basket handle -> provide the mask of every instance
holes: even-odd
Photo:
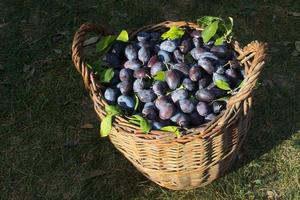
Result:
[[[104,35],[110,35],[114,34],[114,31],[106,25],[103,24],[105,23],[86,23],[82,25],[81,25],[77,32],[75,34],[73,39],[72,48],[72,60],[76,69],[82,76],[85,86],[85,87],[89,92],[91,89],[89,84],[94,83],[90,80],[91,76],[92,70],[89,69],[86,64],[83,53],[83,45],[85,38],[86,34],[90,32],[93,32],[97,34]]]
[[[245,67],[245,77],[244,82],[242,86],[237,95],[231,97],[227,105],[229,107],[250,97],[254,87],[255,87],[256,83],[265,63],[264,59],[265,60],[267,48],[267,44],[256,41],[254,41],[245,46],[239,53],[238,51],[239,55],[238,59]],[[240,45],[236,42],[235,42],[234,46],[238,46]],[[240,48],[236,48],[234,49],[238,49]]]

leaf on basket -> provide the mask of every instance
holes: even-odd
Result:
[[[210,24],[215,20],[220,20],[220,19],[219,17],[209,16],[205,16],[197,20],[197,24],[204,26],[206,26]]]
[[[180,137],[181,135],[179,130],[178,127],[174,126],[164,126],[166,127],[162,127],[160,130],[174,133],[177,137]]]
[[[216,82],[216,86],[221,89],[224,90],[231,90],[231,89],[228,83],[222,80],[219,79],[214,82]]]
[[[146,119],[139,115],[132,115],[130,118],[129,122],[133,123],[134,124],[139,125],[143,133],[149,133],[150,129],[151,131],[151,126],[147,119]]]
[[[108,115],[104,118],[103,119],[101,122],[100,129],[100,133],[101,137],[105,137],[108,136],[111,131],[112,127],[112,120],[113,116],[114,115],[110,114]]]
[[[224,43],[224,37],[223,36],[218,38],[217,38],[215,42],[215,45],[220,45]]]
[[[244,84],[244,80],[242,81],[241,82],[238,86],[237,88],[240,89]]]
[[[118,106],[110,105],[106,105],[105,108],[106,113],[107,113],[114,116],[114,115],[118,115],[121,114],[121,110]]]
[[[120,34],[119,35],[116,40],[126,42],[128,42],[129,38],[128,33],[126,30],[122,30]]]
[[[150,129],[151,131],[151,126],[149,122],[147,121],[149,120],[144,119],[142,121],[141,119],[140,126],[140,127],[144,134],[145,133],[149,133]]]
[[[87,67],[91,69],[96,73],[94,74],[98,74],[102,72],[103,66],[107,65],[107,64],[100,60],[96,60],[98,61],[95,61],[91,64],[87,64]]]
[[[117,36],[113,35],[109,35],[107,36],[103,36],[100,41],[96,44],[96,51],[99,52],[103,53],[104,52],[108,51],[113,42],[116,40]]]
[[[160,72],[156,73],[156,75],[154,75],[153,79],[159,81],[165,81],[165,72],[163,71],[158,71]]]
[[[209,41],[213,38],[215,39],[215,45],[220,45],[224,43],[224,41],[230,42],[232,38],[233,32],[232,34],[233,26],[233,18],[228,16],[228,20],[224,20],[218,17],[209,16],[205,16],[197,20],[197,22],[200,26],[204,27],[204,29],[201,33],[204,43],[206,43]]]
[[[225,97],[220,98],[212,101],[211,103],[212,103],[216,101],[221,101],[228,102],[228,101],[230,97],[229,96],[225,96]]]
[[[176,26],[171,26],[169,30],[161,35],[161,38],[164,40],[169,39],[173,40],[176,39],[180,39],[184,34],[184,30],[181,29]]]
[[[201,34],[204,42],[206,43],[216,34],[218,27],[219,21],[215,21],[209,25],[203,30]]]
[[[111,68],[102,68],[101,73],[99,75],[99,81],[103,83],[109,83],[112,78],[113,78],[114,74],[114,70]]]
[[[225,26],[226,30],[227,31],[225,35],[227,36],[231,34],[232,33],[233,25],[233,18],[232,17],[228,17],[229,21],[230,22],[225,22]]]
[[[114,76],[114,72],[113,68],[105,67],[107,64],[102,61],[99,60],[94,62],[93,63],[92,65],[88,64],[87,63],[87,67],[93,70],[99,77],[99,81],[102,83],[109,83],[113,77]]]

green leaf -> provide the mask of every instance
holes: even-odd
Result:
[[[107,36],[103,36],[100,41],[96,44],[96,51],[99,52],[104,52],[108,50],[109,50],[110,47],[115,40],[116,40],[117,36],[113,35],[109,35]]]
[[[179,130],[178,127],[174,126],[164,126],[166,127],[162,127],[160,130],[174,133],[177,137],[180,137],[181,135]]]
[[[129,122],[133,123],[134,124],[139,125],[143,133],[149,133],[150,129],[151,131],[151,126],[147,119],[144,118],[139,115],[132,115],[130,118]]]
[[[136,111],[139,105],[139,99],[137,95],[135,95],[135,102],[134,111]]]
[[[112,127],[112,119],[113,115],[109,114],[111,115],[108,115],[104,118],[103,119],[101,122],[100,129],[100,133],[101,137],[105,137],[108,136],[111,131]]]
[[[87,67],[93,70],[94,69],[91,65],[87,63]]]
[[[164,71],[160,71],[152,77],[154,78],[152,79],[159,81],[165,81],[165,72]]]
[[[129,38],[128,33],[126,30],[122,30],[120,34],[119,35],[116,40],[126,42],[128,42]]]
[[[223,36],[218,38],[217,38],[215,42],[215,45],[219,45],[223,44],[224,40]]]
[[[100,81],[100,82],[105,83],[109,83],[112,78],[113,78],[114,74],[114,70],[111,68],[105,68],[101,70],[99,74],[100,78],[99,77]]]
[[[102,66],[101,68],[102,62],[100,61],[94,61],[96,62],[92,62],[94,63],[90,65],[91,64],[87,64],[87,67],[91,69],[96,73],[94,74],[99,74],[101,72]]]
[[[132,119],[129,119],[129,122],[136,125],[140,125],[140,122]]]
[[[145,133],[149,133],[150,129],[151,131],[151,126],[149,122],[147,122],[149,121],[143,118],[144,119],[140,121],[140,127],[144,134]]]
[[[203,16],[202,18],[198,19],[197,20],[197,24],[201,26],[207,26],[211,24],[214,20],[222,20],[218,17],[210,16]]]
[[[233,18],[232,17],[228,17],[229,21],[229,23],[227,22],[226,21],[225,26],[227,31],[225,35],[227,36],[231,34],[232,33],[233,25]]]
[[[184,61],[187,63],[195,63],[195,61],[193,57],[189,52],[188,55],[187,53],[185,57],[184,55]]]
[[[121,114],[121,110],[118,106],[110,105],[106,105],[105,108],[105,112],[111,115],[117,115]]]
[[[181,29],[175,26],[171,26],[169,30],[161,35],[161,37],[163,40],[170,39],[172,40],[180,38],[184,35],[184,30]]]
[[[206,43],[216,34],[218,27],[219,21],[215,21],[209,25],[203,30],[201,34],[204,42]]]
[[[239,85],[237,88],[241,88],[244,84],[244,79]]]
[[[219,79],[214,82],[216,82],[216,86],[221,89],[224,90],[231,90],[231,89],[228,83],[220,79]]]
[[[225,96],[225,97],[220,98],[212,101],[211,103],[212,103],[216,101],[221,101],[228,102],[228,101],[230,97],[229,96]]]

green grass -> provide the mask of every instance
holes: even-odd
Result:
[[[4,70],[0,70],[0,199],[210,199],[266,199],[268,194],[278,195],[282,199],[300,199],[300,66],[299,56],[291,56],[294,49],[293,41],[300,40],[300,18],[288,15],[289,11],[300,11],[300,2],[291,0],[281,1],[198,1],[194,0],[158,1],[117,1],[77,1],[5,0],[0,2],[2,20],[0,31],[1,44],[0,53],[0,64]],[[236,163],[229,173],[206,187],[188,191],[171,191],[160,187],[145,178],[113,147],[107,139],[100,139],[98,132],[99,123],[85,91],[80,77],[72,66],[70,55],[70,47],[73,34],[82,23],[104,21],[117,30],[133,28],[169,19],[193,20],[204,15],[232,16],[235,20],[235,29],[236,37],[243,45],[255,39],[268,42],[270,49],[267,65],[260,79],[261,85],[255,92],[254,114],[250,131]],[[35,70],[32,76],[22,70],[26,65]],[[80,129],[84,123],[93,123],[94,129]],[[80,141],[77,146],[64,146],[69,141]],[[87,178],[97,170],[101,174],[93,178]],[[284,41],[292,42],[288,46],[282,45]],[[62,33],[64,37],[57,38],[57,33]]]

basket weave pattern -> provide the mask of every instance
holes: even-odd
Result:
[[[243,85],[238,93],[230,98],[227,104],[227,109],[215,120],[203,126],[187,130],[187,135],[177,138],[171,133],[153,130],[148,134],[143,134],[137,126],[129,123],[126,117],[118,116],[114,119],[113,128],[109,137],[114,146],[142,173],[151,180],[164,187],[175,190],[191,189],[206,185],[222,175],[232,164],[249,128],[250,123],[252,100],[252,92],[264,64],[264,59],[266,55],[266,44],[255,41],[248,44],[245,48],[240,48],[238,42],[231,43],[238,54],[238,58],[245,68],[246,77]],[[81,74],[86,88],[89,92],[90,96],[94,103],[94,108],[101,120],[106,116],[104,109],[106,103],[103,97],[101,90],[104,86],[97,82],[92,71],[86,65],[83,53],[83,44],[86,33],[93,32],[102,35],[112,34],[112,31],[100,24],[83,24],[75,34],[72,47],[72,56],[73,62],[77,70]],[[145,26],[129,34],[131,38],[135,36],[137,32],[144,31],[151,31],[160,30],[170,26],[187,27],[200,30],[202,28],[193,23],[181,21],[177,22],[166,21],[156,25]]]

